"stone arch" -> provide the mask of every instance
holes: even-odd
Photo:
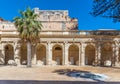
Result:
[[[20,62],[22,65],[26,65],[27,63],[27,45],[24,43],[23,43],[20,48]]]
[[[5,65],[10,63],[8,63],[10,60],[14,60],[14,49],[12,45],[10,44],[8,44],[4,47],[5,51]],[[11,62],[12,62],[13,61],[11,61]]]
[[[62,46],[58,44],[55,44],[52,49],[52,55],[53,65],[62,65],[63,57],[63,53],[62,55],[63,51]]]
[[[110,61],[112,65],[113,54],[112,47],[110,43],[106,43],[102,46],[101,53],[101,65],[104,66],[105,66],[105,62],[108,61]]]
[[[77,45],[73,44],[72,43],[69,47],[69,50],[68,55],[69,53],[68,57],[69,55],[68,60],[70,65],[78,65],[79,59],[79,47]]]
[[[85,64],[88,65],[93,65],[93,64],[95,60],[95,47],[92,45],[90,44],[86,46],[85,51]]]
[[[46,46],[42,44],[38,44],[36,47],[36,53],[37,61],[37,65],[46,65]]]

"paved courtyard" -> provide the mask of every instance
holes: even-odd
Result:
[[[108,67],[97,67],[87,66],[83,67],[73,66],[43,66],[37,67],[39,66],[34,66],[31,68],[26,68],[26,66],[18,66],[20,67],[12,66],[0,66],[0,84],[14,84],[12,83],[16,82],[16,84],[24,84],[22,83],[29,84],[45,84],[47,82],[48,84],[52,84],[54,81],[54,84],[62,84],[66,83],[67,82],[71,82],[68,84],[72,84],[75,83],[73,84],[77,83],[76,84],[81,82],[81,84],[85,84],[89,82],[89,84],[93,84],[97,82],[100,82],[100,84],[103,83],[101,84],[106,84],[105,82],[111,83],[109,82],[115,82],[110,84],[119,84],[120,82],[120,68],[116,67],[112,68]],[[65,74],[71,71],[81,71],[95,73],[101,73],[106,75],[110,77],[107,80],[103,81],[91,80],[93,79],[77,78],[71,77]],[[38,82],[42,82],[40,83]],[[64,83],[62,83],[63,81]]]

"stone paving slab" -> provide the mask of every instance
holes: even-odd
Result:
[[[18,80],[18,82],[27,82],[25,84],[30,81],[33,80],[33,82],[39,81],[37,82],[45,81],[43,82],[52,81],[69,81],[73,82],[76,81],[80,81],[81,83],[81,81],[85,82],[83,81],[94,82],[102,82],[103,84],[106,82],[115,82],[120,84],[120,69],[119,67],[115,68],[117,67],[112,68],[108,67],[96,67],[88,66],[84,67],[74,66],[38,66],[40,67],[36,66],[31,67],[33,68],[28,68],[25,66],[18,66],[20,67],[12,66],[0,66],[0,80],[0,84],[4,84],[2,83],[1,82],[11,81],[9,82],[17,82],[16,80]],[[107,80],[106,79],[104,83],[102,81],[98,81],[89,79],[79,78],[70,77],[64,74],[60,73],[60,71],[65,71],[63,72],[71,71],[75,71],[73,70],[80,71],[85,71],[95,73],[101,73],[106,75],[110,77],[111,78]],[[33,84],[35,83],[30,83]],[[19,83],[21,84],[23,83]],[[25,80],[27,81],[24,81]]]

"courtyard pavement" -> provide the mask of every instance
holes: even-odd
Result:
[[[97,67],[87,66],[83,67],[79,66],[33,66],[32,68],[28,68],[25,66],[18,66],[20,67],[14,66],[0,66],[0,84],[120,84],[120,68],[118,67]],[[97,73],[101,73],[107,75],[109,78],[103,81],[98,80],[94,80],[87,78],[79,78],[71,77],[67,75],[66,74],[72,71],[76,71],[80,72],[80,71],[84,72]]]

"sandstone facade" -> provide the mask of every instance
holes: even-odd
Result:
[[[37,8],[35,8],[35,14],[39,14],[39,18],[36,19],[40,21],[41,21],[43,26],[42,31],[41,29],[39,41],[36,45],[32,44],[32,64],[35,65],[41,66],[46,65],[75,65],[82,66],[89,65],[108,66],[120,66],[120,32],[115,30],[108,30],[88,31],[79,31],[78,28],[78,23],[77,19],[69,17],[68,12],[67,10],[40,10]],[[26,44],[22,42],[20,38],[19,39],[19,34],[16,29],[14,25],[14,23],[0,19],[0,64],[3,65],[14,64],[21,65],[25,65],[27,61],[27,51]]]

